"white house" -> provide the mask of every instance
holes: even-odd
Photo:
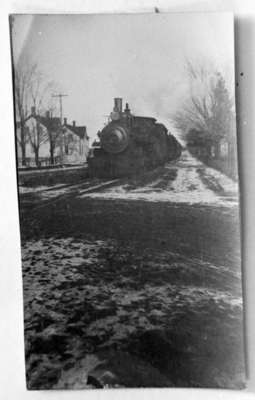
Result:
[[[64,118],[63,131],[64,136],[63,139],[63,150],[64,163],[75,163],[86,162],[89,151],[89,138],[87,134],[86,126],[77,126],[74,120],[72,123],[72,125],[68,124],[66,118]]]
[[[87,162],[86,161],[89,149],[89,139],[87,135],[86,126],[77,126],[74,120],[72,125],[68,125],[66,118],[64,120],[64,124],[61,126],[60,118],[52,116],[48,110],[44,116],[36,114],[34,109],[32,106],[31,113],[25,120],[25,166],[42,166],[62,163],[67,164],[75,164]],[[19,167],[22,166],[21,130],[20,121],[16,125],[17,154]]]

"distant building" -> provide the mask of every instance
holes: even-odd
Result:
[[[31,114],[25,119],[25,134],[26,158],[25,162],[26,166],[43,166],[59,164],[61,161],[65,164],[74,164],[87,162],[86,161],[89,149],[89,138],[86,130],[86,126],[76,126],[75,121],[69,126],[65,117],[63,126],[61,126],[60,118],[52,116],[48,110],[44,116],[36,114],[34,107],[31,108]],[[16,125],[17,146],[18,160],[18,165],[22,166],[22,154],[20,142],[21,132],[20,121]]]
[[[74,120],[72,123],[72,125],[68,124],[66,118],[64,118],[63,133],[64,131],[63,146],[63,155],[65,163],[74,163],[85,162],[87,158],[89,151],[89,138],[87,132],[86,126],[77,126]]]

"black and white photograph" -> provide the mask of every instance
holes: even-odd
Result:
[[[240,203],[235,94],[234,21],[232,13],[162,13],[157,8],[153,13],[114,14],[12,14],[9,19],[13,77],[13,110],[15,125],[15,138],[22,268],[26,384],[28,390],[64,390],[130,388],[206,388],[245,389],[246,383],[244,343]]]

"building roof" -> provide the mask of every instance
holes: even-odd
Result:
[[[55,131],[57,128],[58,130],[61,125],[60,118],[56,117],[51,117],[49,118],[45,116],[36,116],[36,119],[49,130]]]
[[[60,128],[61,124],[60,118],[58,117],[53,117],[43,116],[32,114],[30,114],[25,120],[25,122],[29,120],[30,118],[34,118],[41,124],[46,127],[46,129],[51,131],[55,131]],[[72,132],[82,139],[86,138],[88,140],[89,138],[87,134],[86,126],[78,126],[65,123],[64,122],[63,127],[65,127]],[[20,127],[20,121],[16,121],[16,127]]]
[[[82,139],[84,138],[88,139],[86,128],[86,126],[79,126],[67,124],[62,125],[77,135]]]
[[[59,117],[50,117],[31,114],[26,118],[25,122],[31,118],[34,118],[40,123],[45,126],[48,130],[52,130],[53,131],[59,129],[59,128],[61,124],[60,119]],[[86,126],[79,126],[67,124],[63,124],[63,127],[65,127],[78,136],[82,139],[84,138],[88,139],[86,128]],[[18,121],[17,124],[19,123]]]
[[[45,126],[48,130],[53,130],[53,131],[59,128],[60,126],[60,118],[56,117],[50,117],[37,115],[31,114],[25,119],[25,122],[32,118],[34,118],[40,123]]]

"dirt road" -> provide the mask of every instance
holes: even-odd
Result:
[[[172,386],[219,387],[235,388],[244,386],[244,364],[242,350],[242,301],[239,234],[238,185],[221,173],[205,166],[185,151],[180,160],[135,178],[108,181],[88,180],[79,185],[69,185],[33,190],[21,189],[20,207],[24,289],[26,351],[28,384],[30,388],[62,388]]]

